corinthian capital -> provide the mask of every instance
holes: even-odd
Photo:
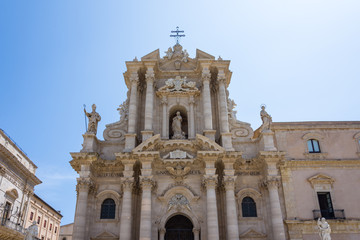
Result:
[[[218,178],[217,180],[217,175],[205,175],[203,181],[204,186],[208,189],[211,188],[215,189],[216,185],[217,187]]]
[[[147,82],[153,82],[155,77],[154,71],[153,68],[149,68],[146,73],[145,76]]]
[[[264,179],[263,185],[267,187],[268,189],[277,188],[279,187],[280,181],[279,177],[271,177],[267,178],[265,181]]]
[[[226,80],[226,77],[224,71],[222,70],[221,72],[220,70],[217,76],[217,79],[219,84],[225,84]]]
[[[152,176],[140,176],[141,184],[143,190],[149,190],[149,189],[151,190],[155,185],[153,179],[152,181]]]
[[[138,84],[139,80],[138,73],[136,72],[132,72],[130,78],[130,82],[133,84]]]
[[[210,81],[211,75],[210,70],[208,68],[204,68],[202,71],[202,80],[205,81]]]
[[[132,177],[123,177],[122,180],[123,191],[131,191],[133,186],[134,178]]]
[[[94,186],[93,185],[93,183],[91,179],[89,178],[79,177],[81,178],[77,178],[77,184],[76,188],[77,192],[80,191],[89,191],[90,187]]]
[[[234,190],[235,188],[235,181],[236,177],[234,176],[224,176],[224,181],[225,189],[228,190]]]

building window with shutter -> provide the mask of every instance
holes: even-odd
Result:
[[[321,215],[323,217],[328,219],[332,219],[336,217],[335,216],[332,202],[330,194],[330,192],[317,192],[317,193],[319,204]]]

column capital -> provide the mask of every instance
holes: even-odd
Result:
[[[217,76],[217,80],[219,84],[225,84],[226,82],[226,76],[223,70],[221,71],[219,71]]]
[[[138,73],[136,72],[132,72],[129,79],[132,84],[136,84],[137,85],[139,81]]]
[[[280,183],[280,177],[268,177],[267,179],[263,181],[263,185],[269,189],[273,189],[275,188],[277,189],[279,187]]]
[[[207,68],[203,68],[202,73],[202,78],[203,82],[210,82],[211,76],[210,70],[206,67]]]
[[[145,75],[146,82],[148,82],[153,83],[153,82],[155,78],[155,76],[153,68],[148,68]]]
[[[160,228],[159,231],[160,234],[165,234],[166,233],[166,229],[164,228]]]
[[[155,182],[152,179],[153,176],[140,176],[141,185],[143,190],[150,190],[155,186]]]
[[[77,184],[76,188],[77,192],[80,191],[88,191],[91,189],[89,188],[93,186],[93,181],[89,178],[79,177],[81,178],[77,178]]]
[[[162,96],[161,103],[163,105],[167,105],[167,96]]]
[[[215,189],[215,186],[216,188],[218,182],[217,175],[205,175],[203,179],[203,183],[206,188],[209,189]]]
[[[235,190],[235,182],[236,176],[224,176],[224,181],[225,189],[228,190]]]
[[[195,103],[195,99],[193,95],[190,95],[189,98],[189,104],[191,105]]]
[[[132,177],[123,177],[122,179],[121,177],[123,190],[124,192],[127,191],[131,191],[133,186],[134,178]]]
[[[200,229],[195,228],[194,227],[192,231],[194,234],[195,235],[199,234],[200,230]]]

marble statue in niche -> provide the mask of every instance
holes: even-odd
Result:
[[[173,119],[172,124],[172,128],[173,134],[172,139],[185,139],[185,133],[183,132],[181,127],[182,123],[182,119],[181,115],[179,111],[178,112],[177,110],[176,115]]]

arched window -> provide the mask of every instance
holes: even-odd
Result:
[[[320,149],[319,141],[315,139],[311,139],[307,141],[308,149],[309,153],[319,153],[321,152]]]
[[[104,200],[101,206],[101,214],[100,218],[103,219],[115,219],[115,213],[116,205],[114,200],[110,198]]]
[[[256,204],[254,200],[250,197],[244,197],[241,204],[242,206],[242,217],[257,217]]]

